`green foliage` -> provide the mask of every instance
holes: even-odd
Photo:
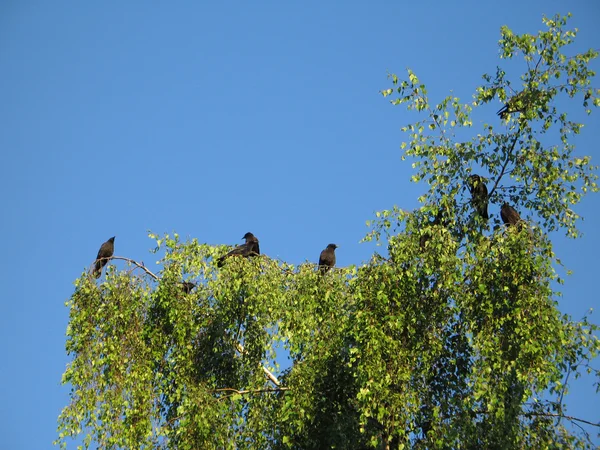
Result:
[[[600,104],[600,90],[591,87],[591,79],[596,74],[588,68],[590,61],[599,55],[595,50],[569,56],[563,50],[574,41],[576,30],[563,30],[567,18],[543,19],[548,29],[535,35],[514,35],[506,26],[501,29],[500,52],[502,58],[511,59],[521,54],[526,68],[519,81],[511,81],[499,66],[494,75],[483,75],[485,84],[477,87],[472,104],[461,104],[458,98],[449,96],[436,105],[430,104],[425,87],[410,69],[407,80],[401,80],[395,75],[391,75],[393,87],[382,91],[383,96],[398,96],[392,100],[392,104],[406,104],[408,108],[425,114],[427,118],[402,128],[409,134],[409,141],[402,144],[406,156],[415,158],[414,167],[418,169],[412,180],[428,182],[429,190],[422,200],[427,204],[440,204],[459,195],[467,176],[477,167],[484,168],[492,185],[490,193],[492,203],[503,198],[527,211],[531,218],[540,218],[548,232],[563,227],[569,236],[577,236],[576,221],[579,217],[572,209],[587,191],[598,191],[596,166],[590,166],[590,157],[577,157],[573,154],[574,146],[569,143],[569,137],[580,132],[583,125],[569,120],[567,112],[559,109],[559,100],[581,98],[586,112],[590,113],[589,106]],[[499,125],[485,124],[482,131],[467,140],[459,140],[456,136],[468,134],[462,129],[473,127],[473,111],[496,99],[509,104],[509,112]],[[457,213],[464,213],[464,208]]]
[[[586,431],[573,430],[563,409],[569,379],[588,366],[600,349],[596,326],[558,313],[556,260],[548,233],[561,227],[570,236],[578,236],[574,208],[586,192],[597,190],[595,169],[586,157],[577,157],[569,140],[583,125],[569,121],[558,99],[583,96],[584,107],[598,104],[598,91],[589,87],[593,73],[587,68],[596,51],[567,56],[563,49],[574,40],[575,32],[563,30],[567,18],[543,19],[548,29],[535,35],[516,35],[503,26],[500,46],[502,59],[522,56],[526,69],[517,90],[500,67],[476,91],[474,103],[467,105],[452,96],[431,107],[425,87],[410,70],[406,81],[391,75],[393,87],[382,92],[396,104],[403,104],[427,117],[404,128],[409,135],[403,158],[414,158],[414,181],[425,181],[428,187],[421,209],[409,213],[397,207],[378,213],[367,239],[380,240],[389,251],[358,267],[335,268],[323,276],[313,264],[292,265],[266,257],[228,258],[221,269],[215,263],[228,249],[154,234],[160,270],[156,275],[135,262],[119,272],[109,263],[105,280],[99,284],[87,273],[82,274],[67,305],[71,309],[66,352],[73,356],[62,381],[71,386],[71,401],[59,417],[59,445],[66,447],[69,437],[84,435],[84,446],[104,448],[248,449],[487,448],[592,448]],[[474,216],[464,180],[476,171],[489,186],[491,208],[505,200],[516,206],[525,222],[509,227]],[[508,105],[497,126],[487,125],[470,139],[460,140],[475,123],[471,115],[496,98]],[[282,371],[276,363],[289,354],[291,365]],[[186,294],[182,282],[193,281],[197,286]]]

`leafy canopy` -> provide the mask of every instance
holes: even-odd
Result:
[[[160,271],[156,274],[132,260],[122,271],[110,264],[100,285],[86,272],[75,282],[76,290],[67,303],[70,313],[66,351],[73,357],[62,380],[71,387],[71,400],[60,415],[58,444],[66,447],[70,437],[83,436],[83,447],[118,448],[228,449],[495,448],[592,448],[587,421],[565,415],[564,398],[569,381],[587,367],[600,348],[595,325],[562,315],[557,308],[555,257],[548,233],[562,228],[571,237],[578,237],[576,205],[587,192],[596,190],[596,169],[587,157],[575,156],[571,139],[584,125],[571,121],[562,106],[581,101],[587,112],[599,103],[599,91],[591,87],[590,63],[598,52],[566,53],[577,32],[565,29],[567,17],[544,18],[545,30],[535,35],[514,35],[508,27],[501,28],[500,58],[523,61],[525,71],[516,82],[500,67],[477,88],[471,105],[450,96],[432,105],[425,86],[411,70],[405,80],[391,74],[392,86],[381,93],[420,115],[422,119],[405,127],[404,157],[413,159],[414,180],[426,185],[420,210],[409,212],[396,208],[378,213],[367,240],[379,240],[389,251],[358,267],[336,268],[323,275],[311,264],[293,265],[264,256],[251,258],[231,257],[218,269],[215,261],[228,250],[192,241],[182,242],[177,235],[149,236],[156,240]],[[476,172],[488,186],[491,218],[488,223],[474,213],[465,180]],[[504,106],[500,116],[473,133],[474,114],[497,98]],[[497,210],[504,200],[512,204],[524,220],[510,228],[499,223]],[[278,364],[288,354],[292,362],[284,371]],[[184,280],[197,284],[188,294]]]

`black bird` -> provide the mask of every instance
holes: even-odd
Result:
[[[515,225],[521,220],[519,215],[517,211],[506,202],[504,202],[501,208],[500,214],[504,224],[509,225]]]
[[[188,294],[191,292],[196,285],[194,283],[185,281],[187,282],[185,282],[180,283],[182,284],[182,288],[185,293]]]
[[[518,111],[516,111],[511,109],[510,105],[510,101],[509,103],[506,103],[498,112],[497,110],[497,115],[502,119],[504,119],[508,116],[506,115],[513,113]]]
[[[335,266],[336,260],[335,249],[339,247],[335,244],[330,244],[320,253],[319,262],[319,268],[323,274],[327,272],[331,268]]]
[[[501,119],[505,119],[510,114],[517,113],[521,113],[526,115],[530,112],[536,109],[543,108],[544,103],[548,98],[548,94],[538,89],[529,88],[517,93],[509,99],[508,99],[506,103],[497,113]]]
[[[102,244],[98,252],[93,273],[93,275],[98,279],[101,275],[102,268],[107,264],[109,259],[113,256],[114,252],[114,245],[115,235],[108,240]]]
[[[474,174],[469,177],[468,182],[468,187],[472,197],[472,203],[477,212],[479,216],[486,220],[489,219],[488,210],[488,192],[487,187],[479,175]]]
[[[237,246],[227,254],[219,258],[217,263],[218,267],[222,267],[225,259],[231,256],[237,256],[237,255],[245,257],[254,256],[260,255],[259,241],[252,233],[248,232],[241,239],[245,239],[245,243],[241,245]]]

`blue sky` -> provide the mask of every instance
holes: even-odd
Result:
[[[0,223],[4,257],[0,260],[2,312],[0,319],[0,339],[4,360],[0,372],[2,446],[13,450],[51,448],[59,412],[68,401],[68,389],[59,383],[67,361],[64,348],[68,311],[63,304],[73,291],[72,281],[92,262],[101,243],[116,234],[116,254],[155,264],[146,230],[177,233],[214,244],[237,244],[247,230],[259,236],[262,252],[296,263],[315,259],[328,242],[338,243],[338,265],[358,264],[370,257],[372,246],[357,243],[368,231],[364,222],[392,204],[412,210],[425,187],[410,183],[411,163],[400,161],[401,126],[417,118],[399,107],[393,107],[377,92],[388,87],[387,72],[403,73],[410,66],[427,85],[433,100],[451,91],[467,102],[482,73],[495,71],[500,26],[506,24],[516,32],[538,32],[543,14],[573,12],[570,26],[580,28],[576,51],[600,47],[600,3],[593,0],[574,2],[566,10],[563,1],[503,2],[281,2],[28,2],[6,1],[0,5],[0,141],[4,219]],[[592,194],[579,206],[585,238],[575,241],[555,236],[557,254],[574,273],[567,280],[560,308],[578,318],[597,303],[600,197]],[[567,413],[597,421],[599,417],[589,382],[577,381]],[[597,157],[600,111],[593,113],[576,142],[579,153]],[[497,105],[490,105],[488,120],[493,116]]]

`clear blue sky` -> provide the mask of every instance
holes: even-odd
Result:
[[[424,188],[410,183],[411,165],[400,161],[401,126],[416,118],[380,96],[379,90],[389,87],[386,72],[402,73],[410,66],[438,98],[452,91],[467,102],[482,73],[495,71],[500,26],[506,24],[517,32],[538,32],[543,14],[573,12],[570,25],[580,29],[577,50],[600,47],[600,3],[595,0],[572,2],[566,10],[564,1],[509,1],[503,2],[140,2],[3,1],[0,5],[0,113],[1,185],[5,206],[0,228],[2,238],[0,339],[4,361],[0,366],[0,425],[3,449],[50,449],[59,412],[68,401],[68,388],[59,385],[67,360],[64,348],[68,311],[63,304],[73,291],[72,282],[93,260],[101,243],[116,234],[116,254],[155,264],[147,232],[177,231],[182,237],[197,237],[201,242],[236,244],[247,230],[259,236],[262,252],[296,263],[315,259],[328,242],[338,243],[338,265],[358,264],[367,259],[374,248],[357,242],[368,232],[365,223],[376,211],[395,205],[412,210]],[[600,196],[592,195],[579,206],[585,237],[575,242],[556,235],[556,252],[575,274],[568,278],[560,308],[578,318],[597,303]],[[588,382],[575,382],[568,413],[599,421],[598,403]],[[580,154],[591,154],[598,165],[599,111],[594,112],[576,143]]]

